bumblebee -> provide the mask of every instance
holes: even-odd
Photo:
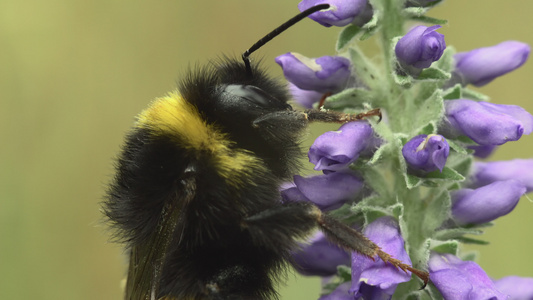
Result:
[[[350,251],[356,251],[370,257],[377,256],[404,270],[409,270],[427,281],[427,273],[415,269],[391,257],[357,231],[322,212],[311,203],[284,203],[280,201],[279,186],[298,172],[297,158],[302,154],[299,143],[303,131],[311,121],[340,122],[353,121],[379,114],[378,110],[355,115],[317,110],[295,111],[288,103],[289,97],[283,86],[249,61],[248,56],[279,33],[315,11],[327,8],[328,4],[317,6],[301,13],[266,36],[243,54],[244,62],[229,58],[222,59],[206,67],[191,71],[179,84],[178,90],[156,100],[139,115],[133,128],[127,135],[116,165],[116,175],[109,188],[103,209],[121,243],[125,243],[129,254],[129,265],[124,299],[267,299],[278,298],[274,287],[278,276],[285,268],[298,239],[305,238],[315,227],[321,229],[331,241]]]

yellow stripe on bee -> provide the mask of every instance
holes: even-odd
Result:
[[[167,136],[170,138],[176,139],[180,146],[185,147],[188,151],[199,153],[199,155],[207,153],[216,164],[215,168],[221,177],[225,178],[229,183],[235,186],[239,186],[245,183],[253,183],[253,180],[246,180],[253,174],[261,173],[266,170],[262,161],[250,152],[245,150],[230,147],[234,142],[228,139],[226,135],[220,132],[214,125],[208,124],[202,119],[197,109],[176,92],[171,92],[167,96],[156,99],[150,106],[139,115],[136,127],[151,129],[154,134]]]

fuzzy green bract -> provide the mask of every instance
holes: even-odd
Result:
[[[323,108],[352,113],[357,113],[380,108],[384,119],[366,118],[373,132],[374,146],[364,152],[362,146],[332,145],[332,136],[343,136],[334,144],[358,140],[342,127],[319,138],[320,156],[314,163],[344,159],[345,163],[335,168],[314,168],[330,175],[334,172],[354,172],[362,181],[363,186],[352,199],[329,213],[344,220],[348,224],[363,231],[369,228],[384,228],[378,224],[384,220],[399,230],[392,233],[373,229],[369,236],[384,249],[388,247],[386,235],[394,236],[395,244],[404,245],[413,267],[430,272],[430,284],[421,291],[422,282],[415,276],[397,281],[394,268],[385,269],[384,264],[362,263],[352,255],[352,271],[348,262],[341,266],[325,265],[339,260],[308,261],[307,268],[326,268],[337,271],[336,275],[323,280],[321,299],[444,299],[452,295],[458,299],[504,299],[510,294],[506,284],[496,283],[473,261],[475,257],[462,255],[459,250],[461,243],[486,244],[481,237],[472,239],[471,235],[480,235],[489,222],[513,209],[521,195],[531,191],[533,177],[523,172],[506,172],[502,175],[492,167],[497,164],[475,164],[477,155],[490,155],[490,151],[504,142],[486,134],[505,125],[516,131],[516,138],[504,140],[509,141],[524,137],[533,130],[533,115],[520,108],[495,104],[485,104],[489,97],[468,89],[470,82],[457,80],[465,71],[457,69],[456,52],[452,46],[439,42],[443,52],[431,64],[416,64],[418,70],[406,69],[396,54],[409,55],[414,46],[409,44],[410,48],[400,49],[406,43],[397,44],[413,25],[423,25],[429,27],[447,22],[425,16],[426,12],[441,1],[370,0],[364,10],[366,23],[353,22],[341,30],[336,47],[337,53],[324,53],[349,58],[351,66],[350,78],[342,90],[322,95],[326,98]],[[413,162],[407,162],[401,150],[409,141],[420,135],[427,136],[443,136],[449,146],[449,156],[440,160],[438,168],[428,168],[420,172],[413,172]],[[381,43],[381,57],[376,59],[376,53],[371,53],[372,60],[358,46],[372,36]],[[306,199],[321,199],[331,194],[331,182],[313,184],[312,195],[306,195]],[[324,257],[329,249],[310,240],[311,245],[302,249],[308,257]],[[302,93],[296,95],[300,103],[317,106],[321,92],[319,83],[310,100],[306,102]],[[529,46],[522,46],[516,53],[519,67],[529,54]],[[284,193],[288,201],[300,201],[296,196],[303,192],[295,189],[296,193]],[[498,56],[491,57],[490,53],[483,57],[485,64],[497,64]],[[533,290],[525,289],[511,292],[533,298]],[[477,70],[472,66],[469,72],[483,78],[483,68]],[[464,109],[455,105],[453,113],[449,108],[459,100],[467,104]],[[497,185],[502,192],[486,195],[486,191]],[[491,73],[491,80],[511,70],[506,68],[505,72]],[[338,155],[339,149],[343,149],[343,153],[351,153],[349,159]],[[425,147],[412,146],[413,156]],[[477,205],[487,209],[475,209],[475,216],[468,210]],[[502,163],[506,170],[512,168],[514,162]],[[315,158],[318,149],[312,148],[309,157]],[[495,113],[484,115],[477,106]],[[513,112],[505,114],[497,113],[504,108]],[[420,45],[434,47],[436,43],[420,43]],[[428,49],[413,49],[420,54]],[[489,200],[485,205],[478,195]],[[312,0],[312,4],[330,2]],[[502,43],[499,47],[517,43]],[[457,118],[464,112],[464,119]],[[488,144],[490,149],[481,151]],[[485,139],[480,143],[479,135]],[[353,131],[356,136],[361,131]]]

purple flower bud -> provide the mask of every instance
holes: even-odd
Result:
[[[478,187],[487,185],[497,181],[501,181],[513,179],[517,180],[523,184],[526,188],[527,192],[533,191],[533,159],[514,159],[516,160],[488,162],[476,162],[474,166],[474,173],[472,178],[473,180],[472,184],[474,187]]]
[[[308,90],[304,90],[299,88],[295,85],[291,83],[288,84],[289,91],[292,96],[292,98],[295,102],[303,107],[308,109],[312,108],[314,103],[318,103],[322,98],[324,94],[319,92]]]
[[[352,172],[348,171],[336,172],[309,177],[294,176],[294,180],[295,186],[281,191],[282,200],[286,202],[309,201],[315,204],[321,209],[325,211],[336,209],[346,203],[354,200],[363,187],[362,179]]]
[[[292,252],[293,264],[294,266],[299,273],[309,276],[330,276],[336,274],[338,265],[350,265],[350,255],[344,250],[328,241],[322,232],[320,231],[314,234],[308,242],[310,244],[304,245],[300,250]]]
[[[443,37],[445,36],[435,31],[442,26],[436,25],[431,27],[421,26],[417,26],[412,29],[398,41],[395,48],[395,52],[398,60],[402,66],[414,67],[418,69],[428,68],[433,62],[438,60],[442,55],[446,45]]]
[[[494,46],[476,49],[471,51],[458,53],[454,55],[456,72],[461,78],[463,84],[472,84],[476,86],[482,86],[488,83],[497,77],[512,71],[524,64],[528,57],[530,52],[530,46],[524,43],[516,41],[506,41]]]
[[[435,285],[442,295],[444,299],[483,299],[502,300],[507,299],[506,295],[498,291],[491,280],[479,265],[471,261],[463,261],[454,255],[448,254],[432,253],[429,260],[429,270],[431,281]]]
[[[439,135],[432,134],[430,135],[418,135],[407,142],[402,149],[402,153],[407,163],[411,168],[428,172],[434,171],[438,169],[441,173],[449,154],[449,146],[445,138]]]
[[[380,141],[374,134],[373,130],[369,123],[365,121],[357,121],[344,124],[336,131],[330,131],[323,134],[315,140],[308,153],[309,161],[315,165],[315,170],[323,170],[336,171],[346,167],[357,159],[359,155],[374,150]]]
[[[303,0],[298,4],[298,8],[301,12],[316,5],[326,3],[330,5],[330,8],[326,10],[322,10],[314,13],[308,17],[326,27],[336,26],[340,27],[345,26],[353,22],[356,16],[357,16],[363,12],[367,4],[367,0]]]
[[[317,300],[354,300],[354,298],[353,293],[350,293],[351,282],[345,282],[337,287],[331,294],[327,295],[323,295]]]
[[[346,58],[338,56],[325,56],[317,58],[309,58],[297,53],[291,52],[276,57],[275,61],[282,67],[284,75],[288,81],[292,83],[302,90],[312,90],[324,93],[337,92],[344,89],[350,77],[350,61]]]
[[[478,224],[492,221],[499,217],[507,214],[513,210],[517,204],[520,198],[526,191],[525,187],[519,180],[507,180],[503,181],[498,181],[476,189],[462,189],[451,193],[452,201],[452,215],[456,222],[461,225],[466,224]]]
[[[516,276],[508,276],[495,281],[494,282],[495,288],[504,294],[509,296],[509,300],[520,300],[533,299],[533,278],[520,277]]]
[[[410,281],[411,275],[400,270],[391,265],[380,260],[372,261],[374,260],[352,251],[352,287],[350,291],[355,293],[355,298],[363,297],[365,299],[389,299],[399,283]],[[411,264],[411,261],[404,248],[404,242],[399,230],[396,220],[390,217],[381,217],[368,225],[364,231],[365,236],[381,247],[382,250],[405,263]]]
[[[442,130],[445,136],[452,137],[460,135],[466,135],[480,145],[500,145],[510,141],[516,141],[524,134],[529,135],[533,130],[533,116],[522,108],[514,105],[504,105],[485,102],[478,102],[466,99],[458,99],[445,101],[445,113],[446,119],[443,125]]]

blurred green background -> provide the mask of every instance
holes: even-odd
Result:
[[[120,283],[124,276],[126,261],[119,245],[110,243],[98,206],[107,184],[113,173],[112,160],[135,116],[152,99],[174,89],[176,81],[186,68],[223,54],[238,55],[264,34],[295,14],[297,1],[260,1],[242,0],[220,1],[144,1],[0,0],[0,159],[0,299],[121,299]],[[447,43],[462,51],[515,39],[533,44],[533,2],[516,0],[503,2],[495,0],[448,0],[428,15],[450,20],[439,32],[445,34]],[[488,229],[484,238],[492,243],[488,246],[470,247],[481,252],[480,264],[495,279],[507,275],[533,276],[533,262],[529,256],[533,241],[533,203],[524,197],[515,211],[495,222],[497,226]],[[306,19],[262,49],[255,57],[264,57],[264,65],[277,75],[282,74],[272,58],[282,53],[296,51],[311,57],[333,54],[338,28],[324,28]],[[518,104],[533,112],[533,61],[522,68],[482,88],[497,103]],[[281,288],[283,299],[316,299],[319,293],[318,278],[304,278],[290,274],[287,286]],[[490,160],[532,157],[533,136],[524,136],[522,141],[506,144]]]

